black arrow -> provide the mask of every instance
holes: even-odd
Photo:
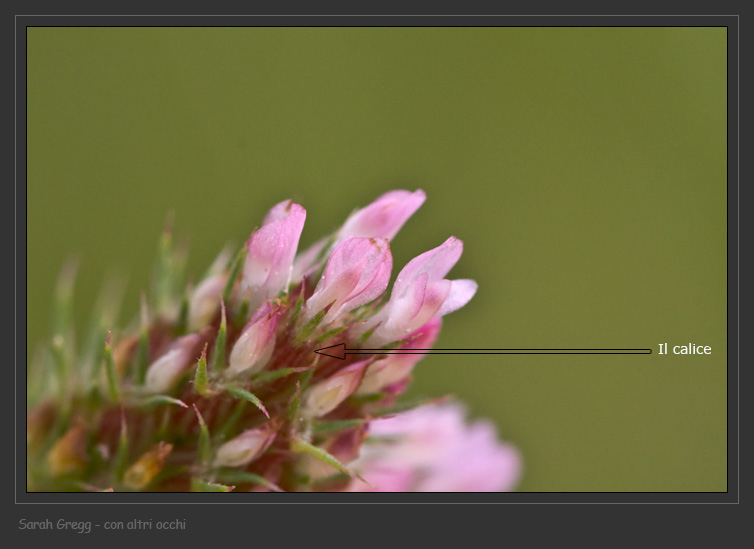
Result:
[[[562,354],[579,355],[652,354],[652,349],[391,349],[364,349],[352,350],[346,349],[345,342],[313,351],[318,354],[344,360],[346,355],[375,354],[397,355],[402,354],[423,354],[484,355],[511,354]]]

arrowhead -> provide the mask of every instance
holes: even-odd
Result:
[[[345,360],[346,347],[344,343],[339,344],[315,350],[314,352],[318,354],[336,358],[341,360]]]

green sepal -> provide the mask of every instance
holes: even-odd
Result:
[[[306,388],[313,374],[313,369],[309,369],[302,374],[296,384],[296,390],[291,401],[288,411],[287,417],[288,421],[293,422],[297,420],[298,418],[301,401],[301,393],[304,388]]]
[[[184,402],[178,399],[165,395],[156,395],[149,397],[139,403],[140,405],[145,407],[162,404],[170,404],[177,405],[183,408],[188,408],[188,405]]]
[[[119,383],[112,353],[112,348],[110,342],[110,331],[108,331],[105,347],[105,368],[108,390],[109,399],[117,403],[119,401],[120,397]]]
[[[207,349],[207,344],[205,344],[202,354],[198,361],[194,379],[194,388],[197,393],[203,396],[207,396],[210,392],[208,379],[206,355]]]
[[[341,333],[349,328],[349,326],[343,326],[330,330],[326,332],[321,336],[314,341],[319,344],[326,342],[333,337]]]
[[[290,324],[294,326],[297,320],[303,307],[304,300],[303,290],[297,299],[291,314]]]
[[[275,484],[261,476],[256,474],[244,471],[240,471],[229,469],[222,469],[216,472],[217,480],[218,480],[224,483],[231,483],[240,484],[247,483],[263,485],[273,491],[278,492],[283,492],[283,490]]]
[[[307,454],[347,475],[352,478],[357,478],[366,483],[363,478],[348,468],[336,458],[323,449],[313,445],[297,436],[294,436],[291,440],[290,448],[294,453]]]
[[[361,417],[356,419],[326,421],[318,421],[313,424],[313,432],[317,434],[327,434],[344,430],[362,425],[367,421]]]
[[[248,400],[239,400],[227,420],[223,422],[219,429],[216,429],[215,436],[220,440],[225,440],[229,433],[233,432],[242,416],[248,404]]]
[[[225,354],[226,350],[227,328],[225,301],[221,299],[221,321],[213,352],[212,361],[212,371],[216,373],[222,371],[225,367]]]
[[[358,337],[355,344],[356,348],[361,347],[366,341],[374,332],[377,326],[376,326],[372,328],[363,333],[362,335]]]
[[[237,326],[242,326],[246,324],[246,320],[248,315],[250,304],[248,299],[244,299],[241,303],[234,319],[234,324]]]
[[[230,492],[236,487],[216,483],[208,482],[201,479],[195,478],[191,478],[191,492]]]
[[[262,402],[257,396],[250,392],[242,388],[233,386],[228,386],[230,387],[225,387],[226,392],[238,398],[243,399],[250,402],[256,406],[269,420],[270,416]]]
[[[125,278],[111,276],[101,289],[91,316],[84,347],[80,364],[81,372],[84,377],[91,380],[93,371],[103,359],[103,349],[101,342],[106,336],[107,328],[116,324],[125,288]]]
[[[252,376],[251,380],[254,385],[260,385],[286,377],[295,373],[307,371],[311,369],[311,367],[304,367],[302,368],[281,368],[270,371],[263,371]]]
[[[287,416],[287,420],[292,423],[298,418],[300,406],[300,394],[301,390],[300,388],[301,384],[299,380],[297,380],[296,385],[296,389],[288,409]]]
[[[146,300],[146,296],[142,293],[141,297],[140,324],[140,334],[137,361],[137,368],[136,381],[139,386],[145,384],[146,375],[149,363],[149,325],[148,312]]]
[[[115,479],[120,484],[123,480],[128,460],[128,444],[127,429],[124,410],[121,408],[121,429],[119,439],[117,452],[114,459],[113,466]]]
[[[310,320],[306,323],[294,340],[293,345],[297,346],[309,339],[309,338],[324,318],[327,312],[323,310],[318,313]]]
[[[321,486],[326,485],[337,482],[341,482],[349,480],[351,478],[349,475],[342,473],[335,473],[326,477],[318,478],[310,483],[316,486]]]
[[[137,360],[137,384],[142,385],[145,383],[146,375],[149,363],[149,333],[147,328],[143,327],[140,332]]]
[[[207,465],[211,464],[212,454],[210,435],[207,425],[195,404],[194,403],[193,407],[198,419],[200,427],[200,431],[198,445],[198,458],[203,464]]]

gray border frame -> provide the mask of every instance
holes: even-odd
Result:
[[[739,318],[740,262],[739,258],[740,138],[739,122],[740,106],[740,62],[739,15],[692,15],[676,16],[630,15],[622,16],[600,15],[289,15],[266,14],[253,16],[219,15],[190,15],[170,16],[148,15],[14,15],[15,152],[14,181],[15,217],[15,271],[14,290],[15,334],[14,413],[15,472],[14,505],[62,504],[67,505],[124,505],[285,504],[390,504],[548,504],[643,503],[647,504],[698,503],[740,503],[740,401]],[[579,22],[583,26],[726,26],[728,30],[728,266],[728,492],[698,493],[647,492],[611,493],[548,492],[489,494],[450,493],[442,494],[296,494],[105,494],[88,494],[26,493],[24,472],[25,445],[18,424],[25,411],[25,376],[17,375],[26,364],[25,332],[26,310],[18,307],[18,294],[26,295],[26,266],[25,247],[19,250],[18,243],[26,243],[26,69],[26,27],[34,26],[325,26],[576,26]]]

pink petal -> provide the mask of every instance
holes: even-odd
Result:
[[[367,394],[377,392],[383,388],[398,382],[408,376],[415,365],[426,355],[419,353],[415,354],[405,354],[387,355],[369,365],[360,386],[356,392],[358,394]],[[440,318],[434,318],[407,337],[408,341],[400,348],[405,350],[418,349],[430,349],[438,336],[442,322]]]
[[[284,209],[280,204],[274,208],[267,217],[270,221],[252,234],[248,243],[248,251],[243,273],[242,286],[243,291],[251,290],[250,302],[253,309],[265,300],[278,294],[284,287],[288,281],[306,216],[306,211],[299,204],[288,203]]]
[[[328,283],[318,287],[306,303],[305,319],[308,320],[330,305],[328,312],[323,320],[327,323],[334,319],[340,311],[344,302],[357,285],[361,276],[361,272],[356,268],[337,274],[332,274]]]
[[[371,301],[383,293],[387,287],[392,267],[392,257],[386,240],[350,237],[336,247],[313,294],[306,303],[305,319],[309,319],[331,304],[324,321],[328,323],[335,319],[340,313],[352,310]]]
[[[244,328],[234,344],[229,357],[229,365],[228,372],[232,374],[253,373],[265,367],[274,350],[276,333],[278,321],[282,311],[278,308],[272,306],[268,303],[264,303],[256,312]]]
[[[263,225],[267,225],[276,220],[283,220],[288,216],[293,209],[293,206],[298,206],[291,200],[285,200],[272,207],[263,220]]]
[[[383,247],[379,248],[379,240],[378,242],[378,252],[372,256],[370,258],[357,285],[351,293],[347,301],[344,305],[344,310],[350,311],[375,299],[381,295],[386,289],[388,285],[392,268],[392,257],[385,241]]]
[[[400,272],[394,284],[393,295],[399,295],[403,293],[411,282],[422,273],[427,273],[429,282],[443,279],[459,259],[463,250],[463,242],[455,237],[451,237],[441,245],[418,256],[410,261]]]
[[[427,273],[423,273],[417,277],[402,297],[390,302],[386,308],[387,319],[380,325],[368,342],[372,344],[381,345],[404,338],[427,322],[438,313],[449,294],[452,285],[451,281],[443,279],[427,284]]]
[[[366,478],[379,480],[382,472],[401,471],[414,474],[410,487],[402,489],[414,491],[435,492],[501,491],[513,489],[521,476],[521,458],[516,448],[499,440],[494,425],[488,421],[478,420],[467,424],[464,408],[452,403],[423,406],[387,419],[376,420],[370,423],[371,444],[363,446],[358,460],[349,466]]]
[[[367,484],[359,479],[354,479],[345,490],[351,492],[409,492],[416,476],[417,472],[408,467],[401,467],[394,464],[386,464],[374,463],[362,477],[370,484]]]
[[[379,237],[391,240],[405,223],[425,201],[426,195],[421,189],[412,193],[405,190],[397,190],[383,194],[369,205],[353,213],[346,221],[338,234],[339,239],[355,236],[360,237]]]
[[[451,286],[449,294],[441,307],[437,315],[441,316],[450,313],[466,305],[475,294],[479,285],[475,281],[468,279],[451,280]]]

